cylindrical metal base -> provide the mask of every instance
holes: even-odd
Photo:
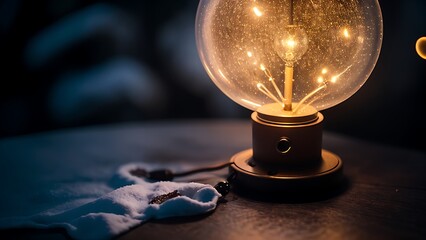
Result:
[[[252,126],[253,148],[236,154],[231,160],[232,164],[230,168],[233,188],[241,190],[245,188],[248,192],[281,193],[297,193],[308,194],[332,188],[341,182],[343,176],[342,161],[337,155],[322,149],[322,129],[323,115],[310,105],[296,105],[297,111],[285,111],[279,103],[265,104],[252,114]]]
[[[284,111],[278,103],[262,105],[257,111],[252,113],[252,128],[253,160],[258,165],[263,165],[266,167],[273,167],[277,169],[281,168],[285,169],[297,167],[308,168],[313,167],[319,164],[321,160],[322,140],[322,129],[323,115],[314,108],[308,105],[304,105],[298,112]]]
[[[290,124],[286,123],[272,123],[266,122],[262,119],[259,119],[259,114],[253,111],[252,118],[252,131],[253,157],[257,164],[270,165],[275,165],[276,168],[294,166],[310,166],[319,164],[321,158],[322,140],[322,127],[323,115],[320,113],[315,113],[313,120],[306,122],[298,122]]]
[[[234,187],[262,193],[271,193],[304,192],[308,191],[334,187],[339,183],[343,175],[343,165],[341,159],[336,155],[326,150],[322,150],[322,160],[319,164],[311,168],[296,168],[284,170],[284,169],[277,170],[272,168],[268,169],[263,166],[257,166],[253,159],[253,155],[252,148],[238,153],[231,158],[231,163],[230,170],[232,177],[232,183]]]

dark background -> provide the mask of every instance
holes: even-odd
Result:
[[[196,51],[194,36],[194,23],[198,0],[144,1],[131,0],[119,1],[41,0],[37,1],[1,0],[0,5],[0,64],[1,68],[0,105],[0,138],[56,129],[129,121],[135,122],[168,120],[173,119],[240,118],[249,119],[250,112],[225,97],[210,80],[202,67]],[[368,81],[353,97],[337,106],[324,111],[326,130],[347,134],[354,137],[422,151],[426,150],[424,114],[426,114],[425,105],[426,60],[421,59],[415,52],[415,43],[418,38],[426,35],[426,1],[422,0],[382,0],[381,4],[384,23],[384,37],[382,51],[376,67]]]

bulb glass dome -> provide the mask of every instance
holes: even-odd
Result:
[[[319,110],[329,108],[349,98],[363,85],[370,75],[378,59],[382,41],[382,17],[378,0],[200,0],[196,22],[196,36],[198,51],[202,62],[207,72],[215,84],[230,98],[239,104],[249,109],[254,110],[268,103],[278,103],[283,105],[287,101],[308,104]]]

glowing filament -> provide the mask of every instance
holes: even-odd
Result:
[[[293,112],[297,112],[297,111],[303,103],[307,101],[307,100],[313,96],[318,92],[323,89],[327,87],[326,83],[322,83],[320,86],[303,98],[297,105],[293,110]]]
[[[350,37],[349,32],[347,28],[344,28],[343,32],[343,36],[346,38],[349,38]]]
[[[304,97],[297,105],[294,109],[293,112],[296,112],[301,106],[304,103],[315,95],[322,90],[326,88],[329,83],[333,83],[333,84],[337,82],[339,76],[340,76],[347,71],[348,71],[351,66],[350,66],[347,68],[342,72],[338,74],[333,76],[328,80],[327,81],[327,76],[318,76],[317,81],[319,84],[319,86],[311,92]],[[328,73],[328,72],[327,68],[323,68],[321,71],[321,74],[324,75]]]
[[[294,48],[296,46],[296,42],[294,40],[290,39],[286,41],[286,44],[289,46],[287,47]]]
[[[261,83],[257,83],[257,88],[264,94],[276,102],[280,104],[282,104],[266,87]]]
[[[260,17],[264,14],[257,8],[259,7],[253,7],[253,12],[254,12],[256,16]]]
[[[284,98],[281,93],[277,85],[276,84],[275,80],[272,76],[272,75],[268,69],[262,64],[260,64],[260,68],[265,74],[268,78],[268,79],[272,84],[276,92],[281,100],[282,101],[284,101]],[[276,98],[271,98],[275,101]],[[264,85],[263,87],[265,88]],[[259,86],[258,87],[259,89]]]

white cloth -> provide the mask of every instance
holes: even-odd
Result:
[[[218,200],[221,195],[210,185],[198,183],[164,182],[148,182],[140,178],[131,175],[129,171],[138,167],[146,167],[142,164],[127,164],[120,168],[113,180],[115,186],[126,185],[110,192],[93,201],[77,207],[66,208],[60,212],[56,209],[52,209],[32,216],[0,219],[0,228],[18,228],[22,227],[45,228],[54,228],[61,227],[66,229],[70,236],[76,239],[109,239],[137,225],[150,219],[158,219],[176,216],[186,216],[204,213],[214,210]],[[154,197],[176,191],[181,195],[170,199],[160,204],[148,204]]]

